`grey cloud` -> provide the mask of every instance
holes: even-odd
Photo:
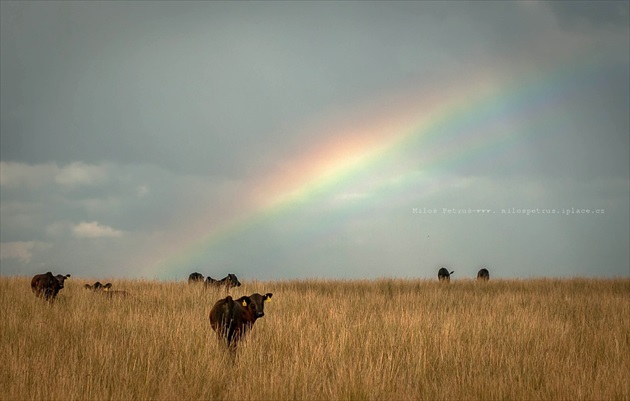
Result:
[[[91,162],[152,163],[178,172],[242,176],[268,167],[276,159],[295,151],[305,138],[300,128],[315,118],[390,88],[393,81],[401,87],[426,75],[440,77],[439,72],[460,66],[463,59],[471,66],[497,53],[515,50],[505,36],[517,25],[537,33],[517,12],[506,12],[507,5],[488,7],[465,5],[460,9],[434,4],[346,4],[326,3],[296,4],[276,3],[237,5],[202,3],[172,14],[173,6],[163,3],[140,5],[55,3],[33,7],[7,4],[2,63],[4,100],[2,114],[2,160],[24,160],[35,164],[55,160],[66,163],[82,160]],[[450,36],[434,35],[441,23],[452,28]],[[472,26],[472,18],[481,16],[497,23]],[[22,27],[36,24],[38,29],[24,31]],[[516,40],[524,35],[518,32],[511,37]],[[158,23],[165,17],[171,24]],[[15,14],[22,14],[18,25]],[[248,165],[237,162],[247,158]]]
[[[115,237],[121,237],[123,234],[123,232],[108,226],[103,225],[96,221],[82,221],[73,227],[73,233],[76,237],[83,238]]]
[[[626,1],[547,1],[546,4],[550,7],[561,26],[568,29],[608,28],[609,29],[622,29],[627,31],[630,24],[630,4]]]

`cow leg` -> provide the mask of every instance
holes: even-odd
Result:
[[[227,339],[227,343],[228,347],[235,347],[236,345],[236,331],[234,327],[230,327],[228,328]]]

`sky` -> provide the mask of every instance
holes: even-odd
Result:
[[[28,276],[47,271],[83,277],[182,280],[195,271],[218,279],[234,272],[240,280],[421,278],[436,279],[440,266],[455,271],[453,279],[473,278],[481,267],[487,267],[492,278],[579,277],[630,278],[630,43],[628,2],[166,2],[0,2],[0,271],[3,276]]]

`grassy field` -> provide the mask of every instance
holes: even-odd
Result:
[[[112,279],[115,288],[127,290],[134,296],[124,299],[112,299],[84,290],[81,285],[95,280],[71,278],[52,306],[32,295],[28,278],[0,278],[0,400],[189,400],[206,399],[261,400],[630,400],[630,279],[492,280],[487,283],[456,279],[449,284],[420,280],[243,282],[231,295],[273,292],[273,299],[233,359],[210,329],[208,314],[214,302],[224,294],[182,282],[125,281]]]

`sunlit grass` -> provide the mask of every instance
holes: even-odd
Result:
[[[105,399],[176,400],[213,399],[250,400],[312,399],[439,400],[559,400],[630,400],[630,280],[549,280],[492,280],[486,284],[470,280],[454,280],[449,284],[420,280],[329,281],[323,280],[264,282],[247,282],[232,291],[233,296],[272,292],[274,301],[266,304],[264,316],[239,346],[236,359],[232,360],[211,329],[208,318],[211,307],[225,293],[184,282],[164,282],[111,280],[115,289],[128,290],[133,296],[114,300],[83,289],[81,285],[95,280],[71,278],[52,306],[31,294],[29,278],[0,278],[0,400],[92,400]]]

